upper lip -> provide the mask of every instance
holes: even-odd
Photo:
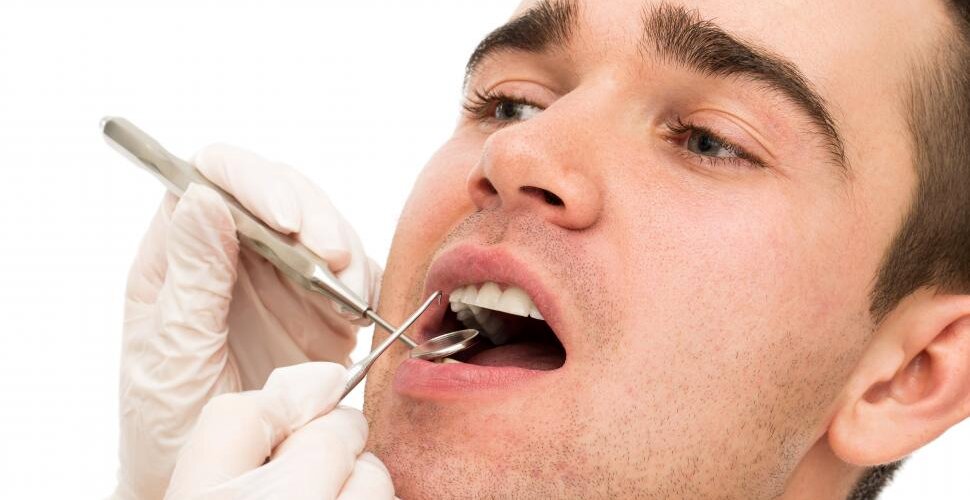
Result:
[[[427,274],[425,286],[426,296],[438,290],[443,292],[442,302],[447,305],[450,294],[459,287],[472,284],[476,285],[489,281],[521,288],[528,294],[548,325],[557,336],[565,348],[569,347],[561,334],[559,307],[558,297],[549,290],[543,280],[530,267],[513,255],[510,251],[500,247],[485,247],[465,243],[448,250],[434,260]],[[447,309],[446,305],[431,309],[417,321],[414,331],[418,341],[422,342],[446,332],[438,331]]]

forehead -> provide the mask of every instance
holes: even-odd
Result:
[[[548,3],[571,3],[578,7],[581,28],[594,39],[616,41],[628,38],[635,40],[640,31],[641,13],[662,4],[681,6],[697,12],[701,18],[713,21],[733,33],[785,55],[800,54],[798,61],[806,72],[814,68],[821,70],[834,60],[845,60],[855,54],[871,54],[873,49],[885,54],[870,66],[893,68],[903,59],[898,55],[911,53],[918,44],[932,34],[945,16],[943,0],[860,0],[849,2],[838,0],[782,0],[767,2],[756,0],[679,0],[669,1],[647,0],[549,0]],[[543,2],[539,0],[523,0],[511,17],[516,17]],[[905,52],[881,52],[887,50],[904,50]]]

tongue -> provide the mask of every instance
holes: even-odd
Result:
[[[564,353],[546,343],[525,342],[499,346],[482,351],[469,358],[466,362],[472,364],[484,366],[509,366],[537,370],[553,370],[561,367],[564,363]]]

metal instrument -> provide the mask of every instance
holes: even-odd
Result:
[[[414,323],[442,293],[436,292],[399,328],[395,328],[376,313],[369,304],[344,285],[329,269],[327,263],[298,241],[269,227],[238,202],[234,197],[204,177],[194,166],[170,153],[151,137],[123,118],[107,117],[101,120],[102,133],[109,144],[135,163],[152,173],[175,195],[181,196],[192,182],[212,189],[223,197],[235,222],[241,244],[263,256],[285,275],[304,288],[335,301],[345,310],[361,319],[367,318],[391,334],[384,342],[364,359],[350,368],[351,377],[344,395],[360,382],[375,360],[397,339],[403,342],[412,350],[412,357],[429,360],[435,360],[447,357],[474,345],[477,340],[477,330],[463,330],[438,336],[420,346],[403,332]]]
[[[403,332],[413,324],[427,309],[437,299],[440,304],[441,291],[436,291],[395,331],[390,334],[383,342],[363,359],[353,365],[348,369],[349,375],[348,381],[341,399],[347,396],[363,379],[373,364],[390,346],[395,341],[403,336]]]
[[[411,357],[414,358],[432,361],[446,358],[473,346],[478,342],[478,330],[472,329],[466,329],[443,334],[435,337],[411,349]]]

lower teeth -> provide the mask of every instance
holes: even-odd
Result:
[[[516,320],[525,319],[503,313],[479,308],[461,310],[456,313],[458,320],[467,328],[479,330],[483,336],[496,345],[504,345],[522,329],[522,322]]]

